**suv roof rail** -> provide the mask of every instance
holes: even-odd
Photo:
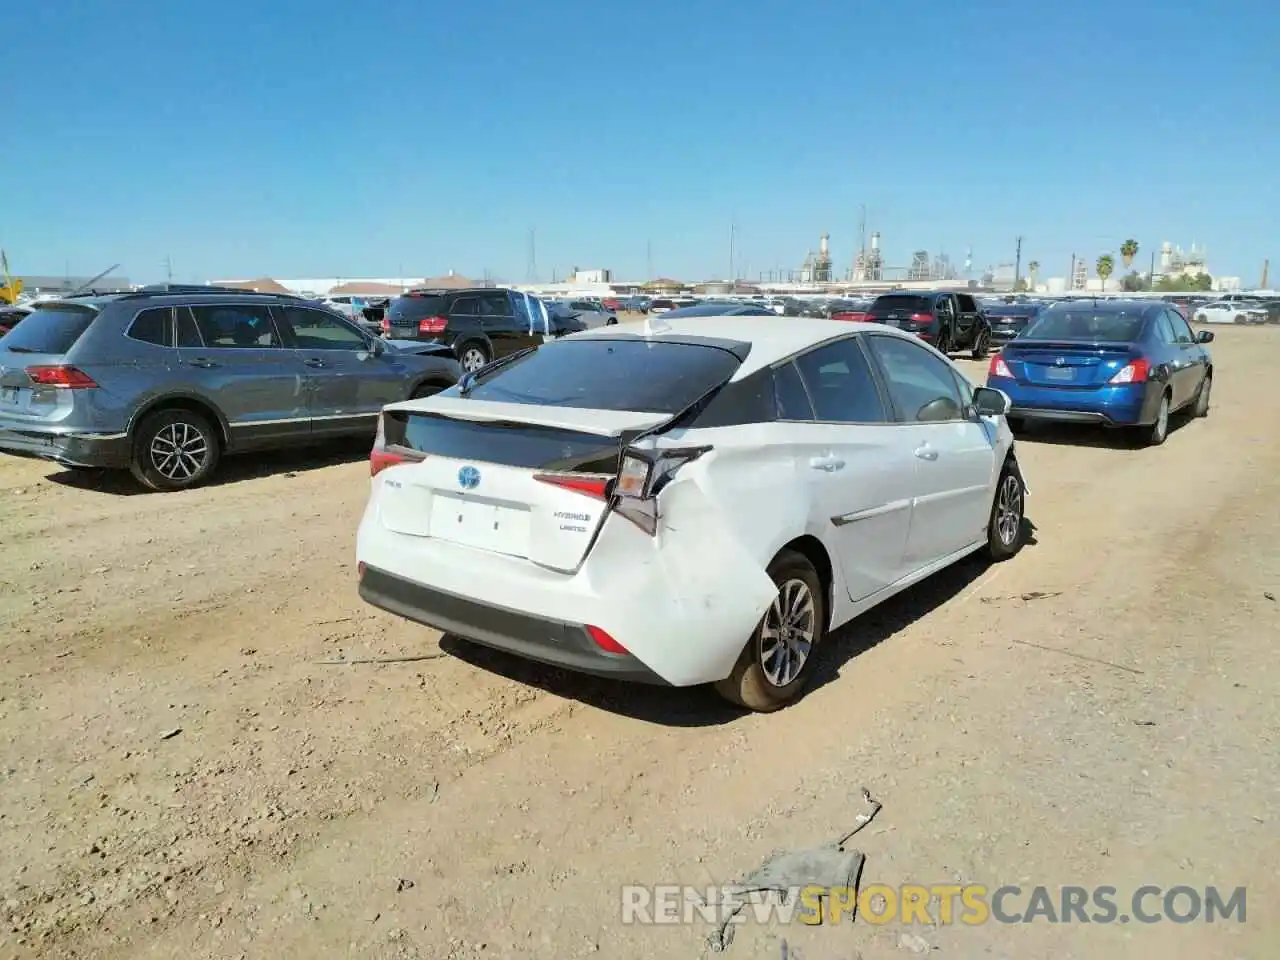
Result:
[[[220,296],[237,295],[261,297],[271,297],[294,300],[305,299],[296,294],[267,291],[261,292],[238,287],[191,284],[160,283],[142,286],[126,294],[131,298],[170,294],[189,295],[213,295]]]

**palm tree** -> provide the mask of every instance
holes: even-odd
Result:
[[[1139,245],[1137,241],[1133,239],[1128,239],[1121,245],[1120,250],[1124,265],[1127,269],[1132,263],[1139,251]]]
[[[1114,268],[1114,260],[1110,254],[1104,254],[1097,259],[1096,266],[1096,271],[1101,281],[1102,290],[1105,291],[1105,285],[1108,278],[1112,273]]]
[[[1037,276],[1040,265],[1038,261],[1033,260],[1028,263],[1028,272],[1030,276],[1031,286],[1033,291],[1037,284]]]

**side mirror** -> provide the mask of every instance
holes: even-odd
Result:
[[[1198,343],[1209,343],[1214,340],[1215,334],[1211,331],[1204,330],[1199,332],[1196,339]]]
[[[997,416],[1006,414],[1011,406],[1009,397],[1002,391],[994,388],[984,387],[976,387],[973,394],[973,407],[976,413],[982,416]]]

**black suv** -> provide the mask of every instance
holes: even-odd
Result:
[[[878,296],[868,310],[867,321],[882,323],[910,332],[931,343],[942,353],[949,354],[958,350],[970,349],[975,360],[987,357],[991,341],[990,323],[972,296],[965,293],[941,292],[895,292]]]
[[[450,346],[466,372],[474,371],[488,363],[542,342],[545,336],[560,336],[579,329],[567,315],[548,308],[548,327],[543,329],[537,299],[503,288],[474,288],[461,290],[427,289],[413,290],[391,301],[382,320],[383,333],[388,339],[426,341]]]

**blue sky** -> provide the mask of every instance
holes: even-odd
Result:
[[[1205,9],[1140,0],[1125,3],[890,3],[652,0],[642,5],[575,2],[366,3],[224,0],[217,4],[48,0],[14,5],[6,14],[4,123],[0,127],[0,239],[16,273],[92,274],[118,261],[134,281],[162,280],[167,256],[178,279],[464,273],[524,281],[532,226],[540,279],[573,267],[611,267],[620,278],[656,274],[692,279],[728,274],[730,222],[737,221],[736,261],[751,272],[796,266],[827,230],[839,273],[854,255],[862,203],[891,264],[906,263],[913,248],[948,252],[958,264],[971,244],[976,268],[1012,259],[1017,235],[1044,276],[1065,274],[1073,251],[1092,260],[1132,235],[1142,245],[1141,265],[1162,240],[1208,245],[1212,270],[1255,283],[1267,255],[1280,273],[1280,10],[1258,0]]]

